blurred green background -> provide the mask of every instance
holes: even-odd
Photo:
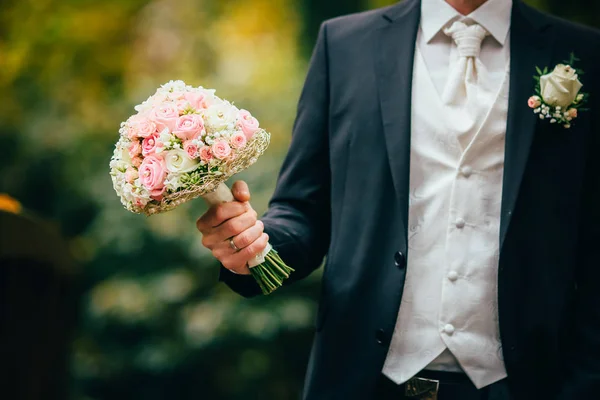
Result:
[[[318,27],[323,19],[394,3],[389,0],[3,0],[0,9],[0,146],[5,157],[0,159],[0,191],[15,197],[28,209],[53,222],[65,236],[83,272],[77,332],[72,344],[70,390],[74,400],[118,399],[298,399],[311,344],[320,273],[268,297],[244,301],[217,281],[217,264],[201,246],[194,222],[206,209],[199,199],[167,214],[148,218],[124,211],[112,188],[107,168],[120,122],[133,113],[133,107],[169,79],[182,79],[190,84],[217,88],[217,94],[253,112],[273,136],[270,151],[242,177],[250,183],[255,209],[263,213],[274,187],[276,175],[287,148],[299,94]],[[600,4],[593,0],[533,0],[528,3],[563,17],[591,25],[600,25]]]

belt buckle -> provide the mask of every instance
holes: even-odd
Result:
[[[408,380],[405,384],[405,398],[415,400],[437,400],[438,396],[439,386],[440,382],[436,380],[415,377]]]

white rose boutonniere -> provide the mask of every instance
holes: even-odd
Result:
[[[580,90],[583,86],[579,80],[575,69],[568,65],[560,64],[550,73],[540,77],[540,87],[542,97],[547,104],[554,106],[559,106],[563,108],[567,107],[574,102]]]
[[[540,119],[549,119],[551,123],[556,123],[561,124],[566,128],[570,128],[574,120],[578,115],[578,111],[585,111],[581,107],[587,100],[588,95],[580,92],[583,86],[579,78],[584,72],[580,70],[576,70],[573,66],[578,59],[571,53],[571,58],[563,63],[556,65],[553,71],[549,72],[547,67],[542,70],[538,67],[536,67],[538,75],[534,76],[536,83],[536,94],[528,99],[528,106],[533,109],[534,113],[538,114]]]

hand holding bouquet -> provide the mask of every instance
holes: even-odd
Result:
[[[224,182],[233,175],[249,167],[261,156],[268,146],[270,137],[266,131],[260,128],[257,120],[247,111],[239,109],[229,102],[217,97],[214,90],[192,87],[181,81],[172,81],[157,89],[156,93],[141,104],[135,107],[137,113],[121,124],[120,135],[110,164],[113,186],[125,207],[132,212],[150,215],[171,210],[181,204],[197,197],[201,196],[211,205],[232,201],[233,197]],[[281,285],[293,270],[284,263],[269,244],[264,252],[249,262],[252,274],[265,294],[269,294]]]

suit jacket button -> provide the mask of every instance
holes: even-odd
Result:
[[[377,330],[375,335],[377,343],[381,345],[385,344],[384,343],[385,337],[385,331],[382,329],[378,329],[380,330]]]
[[[405,257],[403,253],[401,252],[396,252],[394,256],[395,264],[397,267],[401,269],[405,267]]]

